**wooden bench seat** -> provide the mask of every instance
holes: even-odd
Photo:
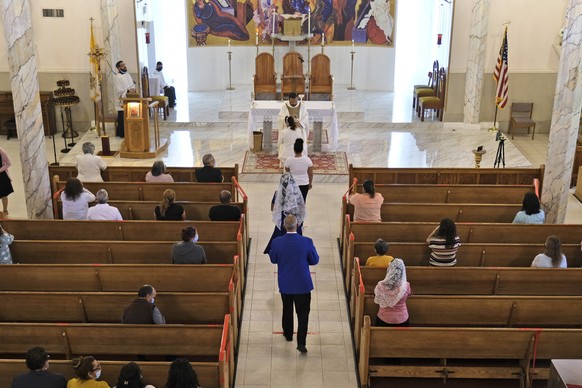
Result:
[[[219,362],[220,378],[232,385],[234,369],[234,343],[230,315],[226,315],[222,324],[211,325],[144,325],[96,324],[0,323],[0,353],[7,358],[11,356],[20,357],[30,348],[40,344],[55,358],[70,359],[75,356],[91,354],[101,361],[116,358],[126,361],[136,360],[136,355],[153,356],[162,356],[171,355],[190,358],[198,358],[202,361]]]
[[[220,362],[190,362],[196,372],[200,384],[205,388],[227,388],[228,384],[220,379]],[[156,387],[164,387],[166,383],[167,379],[170,362],[160,362],[138,361],[145,382]],[[24,359],[0,359],[0,387],[9,387],[14,376],[28,372]],[[102,369],[102,374],[100,380],[105,381],[112,387],[116,384],[121,368],[127,363],[123,361],[106,361],[99,359]],[[69,362],[64,360],[56,360],[51,357],[50,364],[50,372],[63,374],[67,380],[76,377],[73,369]]]
[[[519,379],[521,386],[527,386],[532,378],[547,379],[549,374],[548,366],[539,366],[539,360],[578,358],[582,357],[582,329],[527,329],[505,328],[422,328],[418,327],[402,328],[371,327],[370,316],[365,316],[360,343],[359,366],[360,381],[364,387],[368,387],[370,377],[397,377],[473,379]],[[398,358],[402,360],[401,365],[379,365],[375,360],[380,358]],[[454,362],[456,360],[471,360],[471,364]],[[498,367],[490,360],[504,360]],[[537,361],[535,370],[531,367],[533,359]],[[509,363],[510,359],[514,361],[513,365]]]
[[[375,184],[375,192],[382,194],[385,202],[388,203],[394,202],[399,203],[467,203],[480,204],[494,203],[509,204],[513,203],[518,204],[522,204],[524,195],[528,192],[535,192],[535,185],[464,185],[460,184],[454,185],[430,184]],[[362,186],[360,181],[357,187],[357,192],[362,192]]]
[[[104,181],[133,182],[145,182],[145,177],[152,167],[142,166],[108,166],[106,170],[100,172]],[[174,167],[166,166],[166,173],[171,174],[175,182],[197,182],[195,171],[201,167]],[[65,182],[68,178],[77,176],[77,169],[73,166],[49,166],[49,176],[59,175]],[[224,178],[224,182],[231,182],[234,176],[238,181],[238,174],[239,168],[237,163],[232,167],[218,167],[221,171]]]
[[[533,179],[537,179],[542,183],[545,167],[543,164],[538,168],[505,168],[501,169],[493,168],[443,168],[439,167],[427,168],[391,168],[369,167],[354,167],[351,163],[349,166],[349,183],[355,179],[363,183],[364,180],[369,179],[373,180],[375,184],[444,184],[499,185],[532,185]]]

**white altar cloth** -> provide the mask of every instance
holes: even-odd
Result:
[[[326,119],[330,119],[328,130],[329,144],[322,144],[322,150],[327,151],[335,151],[338,146],[338,141],[339,133],[336,109],[332,101],[302,101],[306,106],[309,116],[311,131],[315,133],[313,123],[321,123]],[[272,122],[276,127],[278,124],[278,115],[283,103],[280,101],[253,101],[248,116],[248,144],[252,149],[253,143],[253,131],[262,127],[264,122]]]

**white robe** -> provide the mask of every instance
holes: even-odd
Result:
[[[299,119],[299,123],[305,132],[305,148],[307,148],[307,139],[309,135],[309,119],[308,112],[306,108],[305,103],[300,102]],[[287,100],[282,106],[279,113],[278,117],[279,127],[279,137],[285,127],[286,129],[285,117],[290,115],[289,112],[289,108],[290,106]]]
[[[284,164],[288,157],[294,156],[295,154],[293,147],[296,139],[301,138],[304,140],[305,145],[307,137],[303,129],[298,127],[294,130],[286,128],[279,133],[278,142],[278,157],[281,161]],[[307,156],[307,148],[308,147],[304,146],[303,156]]]

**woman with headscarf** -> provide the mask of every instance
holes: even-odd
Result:
[[[282,167],[288,158],[295,155],[294,146],[296,139],[302,139],[305,144],[307,141],[307,136],[305,130],[301,126],[299,121],[292,116],[287,116],[285,119],[286,127],[279,133],[278,142],[278,157]],[[302,152],[303,156],[307,156],[306,148]]]
[[[376,319],[375,326],[409,326],[409,315],[406,304],[406,300],[412,293],[410,285],[407,281],[405,265],[401,259],[395,258],[388,267],[386,276],[383,280],[379,281],[374,290],[375,297],[373,301],[380,306]]]
[[[272,219],[275,226],[274,231],[268,244],[263,253],[268,254],[271,247],[272,240],[278,237],[285,235],[287,232],[283,224],[284,218],[289,214],[293,214],[297,219],[298,228],[296,233],[302,234],[302,226],[306,213],[305,203],[301,192],[291,173],[284,173],[281,177],[278,188],[273,197],[271,205],[272,215]]]

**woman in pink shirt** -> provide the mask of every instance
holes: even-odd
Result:
[[[354,216],[353,221],[381,222],[381,206],[384,200],[383,196],[379,193],[375,193],[374,181],[370,180],[366,180],[363,184],[363,194],[356,193],[349,197],[349,201],[354,207]]]
[[[410,285],[407,281],[405,265],[401,259],[395,258],[389,265],[385,279],[379,281],[374,290],[375,296],[374,300],[380,307],[376,319],[375,326],[409,326],[409,315],[406,304],[407,297],[412,293]]]

